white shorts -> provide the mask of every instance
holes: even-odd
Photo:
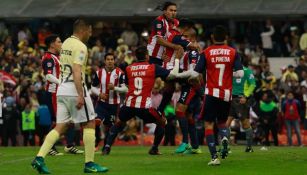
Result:
[[[76,107],[77,101],[77,97],[69,96],[57,96],[57,113],[56,122],[59,123],[65,123],[73,121],[75,123],[80,123],[87,122],[91,120],[95,119],[96,115],[91,98],[89,97],[91,96],[84,97],[85,103],[82,108],[78,110]]]

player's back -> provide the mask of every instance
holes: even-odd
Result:
[[[155,74],[155,66],[154,64],[150,64],[146,62],[139,62],[131,65],[126,68],[126,75],[128,82],[128,88],[129,88],[128,92],[126,96],[126,106],[130,107],[141,108],[147,108],[151,107],[151,92],[154,85],[156,75]]]
[[[72,72],[73,64],[75,63],[81,65],[82,65],[82,79],[84,82],[85,78],[85,72],[88,54],[86,45],[81,42],[77,37],[72,36],[68,38],[67,38],[62,45],[60,57],[61,57],[61,77],[60,75],[61,81],[57,94],[58,95],[67,95],[76,96],[78,95],[75,87]]]
[[[236,50],[226,45],[213,45],[204,50],[204,52],[206,60],[206,82],[207,80],[206,87],[206,94],[207,94],[226,100],[224,101],[229,101],[231,97],[233,73],[234,64],[236,57]]]

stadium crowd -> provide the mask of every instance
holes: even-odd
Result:
[[[297,134],[297,144],[302,145],[301,129],[307,129],[307,115],[306,111],[307,93],[307,25],[302,22],[272,22],[268,20],[263,22],[229,22],[229,44],[238,50],[241,56],[248,59],[256,80],[256,87],[252,99],[251,121],[254,133],[254,143],[270,145],[269,136],[271,131],[275,145],[279,144],[278,133],[282,133],[286,127],[289,145],[292,145],[292,126]],[[0,93],[1,103],[0,134],[2,146],[8,146],[10,142],[12,146],[22,145],[19,141],[23,140],[23,146],[35,145],[35,136],[39,136],[40,144],[44,136],[41,131],[46,126],[51,127],[53,119],[41,116],[49,116],[42,104],[44,100],[43,97],[45,80],[42,74],[41,59],[46,46],[44,42],[46,37],[53,33],[60,32],[48,22],[43,23],[38,30],[32,30],[26,25],[17,25],[13,26],[8,23],[0,22]],[[114,23],[98,22],[93,26],[93,36],[90,41],[89,62],[86,77],[87,86],[90,87],[93,75],[98,68],[104,66],[104,56],[108,53],[114,54],[117,66],[123,68],[135,61],[134,52],[137,46],[147,44],[149,29],[145,25],[135,30],[132,24],[124,22],[119,25]],[[174,110],[175,102],[167,106],[165,113],[168,119],[165,144],[175,145],[176,123]],[[268,57],[292,57],[298,63],[294,65],[287,65],[283,68],[281,77],[275,77],[270,70],[272,66]],[[203,49],[211,44],[210,37],[211,28],[215,23],[198,23],[196,27],[198,31],[198,42]],[[140,126],[133,121],[122,137],[126,140],[136,139],[138,130],[134,127]],[[236,120],[231,126],[235,140],[242,138],[238,123]],[[153,89],[153,102],[157,107],[162,98],[158,91]],[[198,128],[200,141],[204,143],[203,126],[199,120]],[[61,36],[65,37],[69,36],[69,32],[63,30]],[[177,101],[179,97],[174,92],[173,100]],[[76,145],[80,144],[80,135],[76,140]],[[80,127],[76,127],[76,132],[79,133]],[[176,91],[180,91],[180,87],[176,87]],[[29,115],[34,117],[29,119]]]

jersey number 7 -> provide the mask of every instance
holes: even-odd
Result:
[[[223,77],[225,69],[225,64],[217,64],[216,63],[215,68],[219,69],[219,73],[218,86],[222,86],[223,82]]]

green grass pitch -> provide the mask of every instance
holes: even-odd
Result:
[[[174,154],[175,147],[161,147],[160,149],[163,155],[159,156],[151,156],[147,154],[149,147],[135,146],[115,146],[112,150],[111,154],[107,156],[102,156],[98,152],[95,157],[96,162],[109,168],[109,172],[104,173],[110,175],[241,175],[266,175],[285,175],[289,174],[294,175],[298,174],[302,175],[307,174],[307,151],[306,147],[269,147],[268,151],[261,151],[259,147],[254,147],[255,153],[245,153],[242,146],[231,146],[232,152],[226,160],[222,160],[220,166],[214,167],[206,166],[210,159],[207,147],[202,147],[203,154],[195,155],[184,155]],[[37,147],[7,147],[9,148],[0,147],[0,175],[29,175],[38,174],[29,165],[39,148]],[[83,167],[84,155],[72,155],[66,154],[62,156],[55,157],[47,156],[45,161],[52,174],[59,175],[76,175],[83,174]],[[63,150],[59,145],[58,150]]]

